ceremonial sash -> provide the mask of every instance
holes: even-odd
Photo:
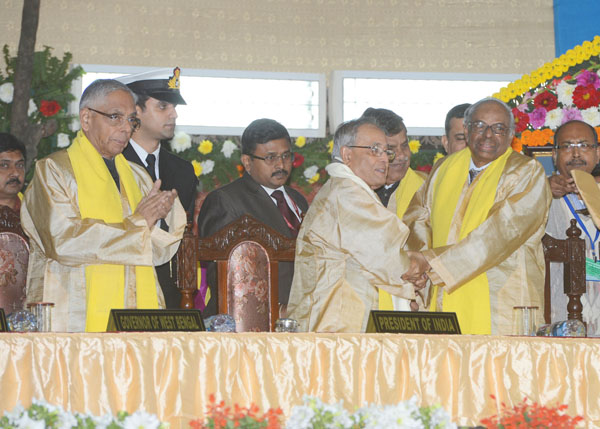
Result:
[[[467,179],[472,153],[467,147],[445,161],[438,170],[434,188],[431,221],[433,248],[449,245],[448,238],[454,216],[458,209],[457,205]],[[487,276],[485,272],[450,293],[443,291],[443,311],[456,312],[462,333],[473,334],[491,334],[491,321],[489,287]],[[513,151],[509,147],[505,153],[491,163],[470,186],[474,186],[468,199],[464,217],[455,221],[461,222],[458,241],[462,240],[472,231],[485,221],[494,202],[498,184],[508,158]],[[436,312],[437,298],[440,288],[436,285],[433,292],[431,310]]]
[[[423,178],[409,168],[400,182],[395,194],[396,202],[396,211],[398,218],[402,219],[403,216],[410,202],[417,191],[424,182]],[[391,294],[382,289],[379,289],[379,310],[393,310],[393,303]]]
[[[100,219],[107,223],[123,223],[123,211],[120,194],[112,177],[101,156],[81,130],[67,150],[77,184],[79,208],[82,218]],[[86,288],[86,332],[97,332],[106,330],[110,308],[124,308],[125,270],[124,265],[107,264],[85,266]],[[135,266],[137,308],[159,308],[153,266]],[[119,154],[115,158],[115,164],[132,213],[143,196],[135,180],[131,168],[123,155]]]

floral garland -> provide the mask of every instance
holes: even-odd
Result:
[[[285,421],[282,410],[271,408],[262,414],[257,406],[242,407],[236,404],[232,407],[225,406],[225,401],[218,402],[211,393],[205,418],[191,420],[189,426],[193,429],[223,429],[227,428],[252,429],[282,429],[345,428],[349,429],[406,428],[457,429],[457,425],[451,421],[451,416],[440,406],[418,407],[416,397],[395,404],[383,406],[369,405],[350,413],[343,406],[342,402],[327,404],[316,397],[305,395],[302,404],[294,406],[291,410],[289,418]],[[100,417],[88,414],[66,412],[62,407],[52,405],[42,400],[34,399],[30,408],[25,408],[19,404],[10,412],[6,412],[0,419],[0,428],[84,428],[89,429],[104,428],[119,429],[140,428],[165,429],[169,427],[168,423],[160,422],[156,415],[138,411],[132,414],[122,411],[115,416],[108,414]],[[510,408],[502,402],[501,413],[481,420],[481,425],[487,428],[509,429],[514,428],[535,428],[558,427],[566,429],[573,429],[584,420],[581,416],[570,417],[566,413],[567,405],[559,405],[552,407],[543,406],[536,403],[530,404],[526,397],[523,402]],[[492,394],[491,399],[497,400]]]
[[[504,101],[512,108],[515,119],[515,137],[512,143],[513,149],[520,152],[525,147],[543,146],[552,144],[555,128],[572,119],[582,120],[594,127],[600,132],[600,36],[596,36],[592,41],[587,41],[548,63],[531,73],[523,76],[498,92],[493,96]]]

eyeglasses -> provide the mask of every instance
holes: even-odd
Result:
[[[394,160],[396,156],[396,152],[390,149],[383,149],[377,144],[375,144],[371,146],[354,145],[350,145],[347,147],[356,148],[361,148],[370,149],[373,155],[377,157],[383,156],[384,152],[387,156],[387,157],[390,162]]]
[[[275,164],[280,158],[283,163],[293,162],[294,158],[294,153],[288,151],[280,155],[270,154],[264,157],[257,156],[252,154],[248,154],[251,158],[258,159],[264,161],[266,164],[271,165]]]
[[[133,131],[135,131],[139,129],[141,125],[141,120],[136,117],[128,117],[126,118],[123,114],[115,113],[110,114],[93,109],[88,107],[88,109],[94,112],[104,116],[108,118],[111,126],[116,126],[114,127],[122,126],[125,120],[129,123]]]
[[[557,149],[567,152],[571,152],[574,148],[578,148],[581,152],[586,152],[596,148],[598,146],[595,144],[589,143],[585,141],[581,141],[577,142],[566,142],[560,143],[557,147]]]
[[[482,121],[469,122],[470,128],[478,134],[483,134],[487,133],[487,129],[490,128],[493,134],[497,135],[502,136],[506,135],[509,129],[505,124],[499,123],[489,125]]]

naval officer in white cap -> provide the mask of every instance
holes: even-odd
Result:
[[[135,131],[123,153],[126,159],[145,167],[153,180],[161,179],[161,190],[176,189],[181,203],[186,210],[189,220],[193,214],[198,181],[191,163],[175,155],[160,144],[173,138],[177,116],[176,107],[180,104],[187,104],[180,93],[180,70],[177,66],[174,70],[166,69],[125,76],[117,79],[128,86],[137,97],[136,104],[137,117],[141,120],[141,127]],[[167,308],[180,308],[181,295],[176,285],[176,261],[174,257],[170,262],[156,267],[159,282],[164,295]],[[166,223],[162,221],[161,228],[167,228]]]

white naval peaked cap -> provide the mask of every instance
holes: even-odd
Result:
[[[168,102],[176,105],[181,104],[185,105],[186,103],[180,93],[180,68],[176,67],[173,69],[161,69],[140,73],[123,76],[115,79],[128,86],[134,93],[148,96],[159,100]]]

